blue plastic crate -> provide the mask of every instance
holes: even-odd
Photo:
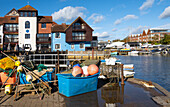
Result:
[[[98,78],[98,77],[100,73],[98,73],[91,76],[85,77],[73,77],[72,74],[56,74],[58,77],[59,93],[64,95],[68,97],[69,97],[81,94],[88,92],[94,91],[97,90]]]
[[[20,73],[20,79],[19,77],[20,81],[20,84],[32,84],[26,80],[26,75],[24,73]]]
[[[51,72],[47,72],[39,78],[42,80],[45,81],[51,81],[52,79],[52,75],[53,71]]]

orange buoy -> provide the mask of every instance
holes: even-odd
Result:
[[[83,71],[81,67],[77,66],[75,66],[74,68],[73,66],[72,75],[75,77],[79,77],[80,75],[80,78],[83,73]]]
[[[99,72],[99,68],[94,64],[91,64],[87,69],[87,70],[89,74],[89,75],[93,75]]]

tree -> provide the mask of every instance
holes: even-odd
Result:
[[[164,44],[170,44],[170,35],[165,34],[164,37],[165,38],[161,40],[161,43]]]

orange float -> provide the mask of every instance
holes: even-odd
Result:
[[[74,68],[73,66],[72,75],[75,77],[79,75],[80,77],[83,73],[83,71],[81,67],[77,66],[75,66]]]
[[[87,69],[87,70],[89,74],[89,75],[93,75],[99,72],[99,68],[94,64],[91,64]]]

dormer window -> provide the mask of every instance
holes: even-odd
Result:
[[[15,17],[11,17],[10,21],[11,20],[16,20],[16,18]]]

